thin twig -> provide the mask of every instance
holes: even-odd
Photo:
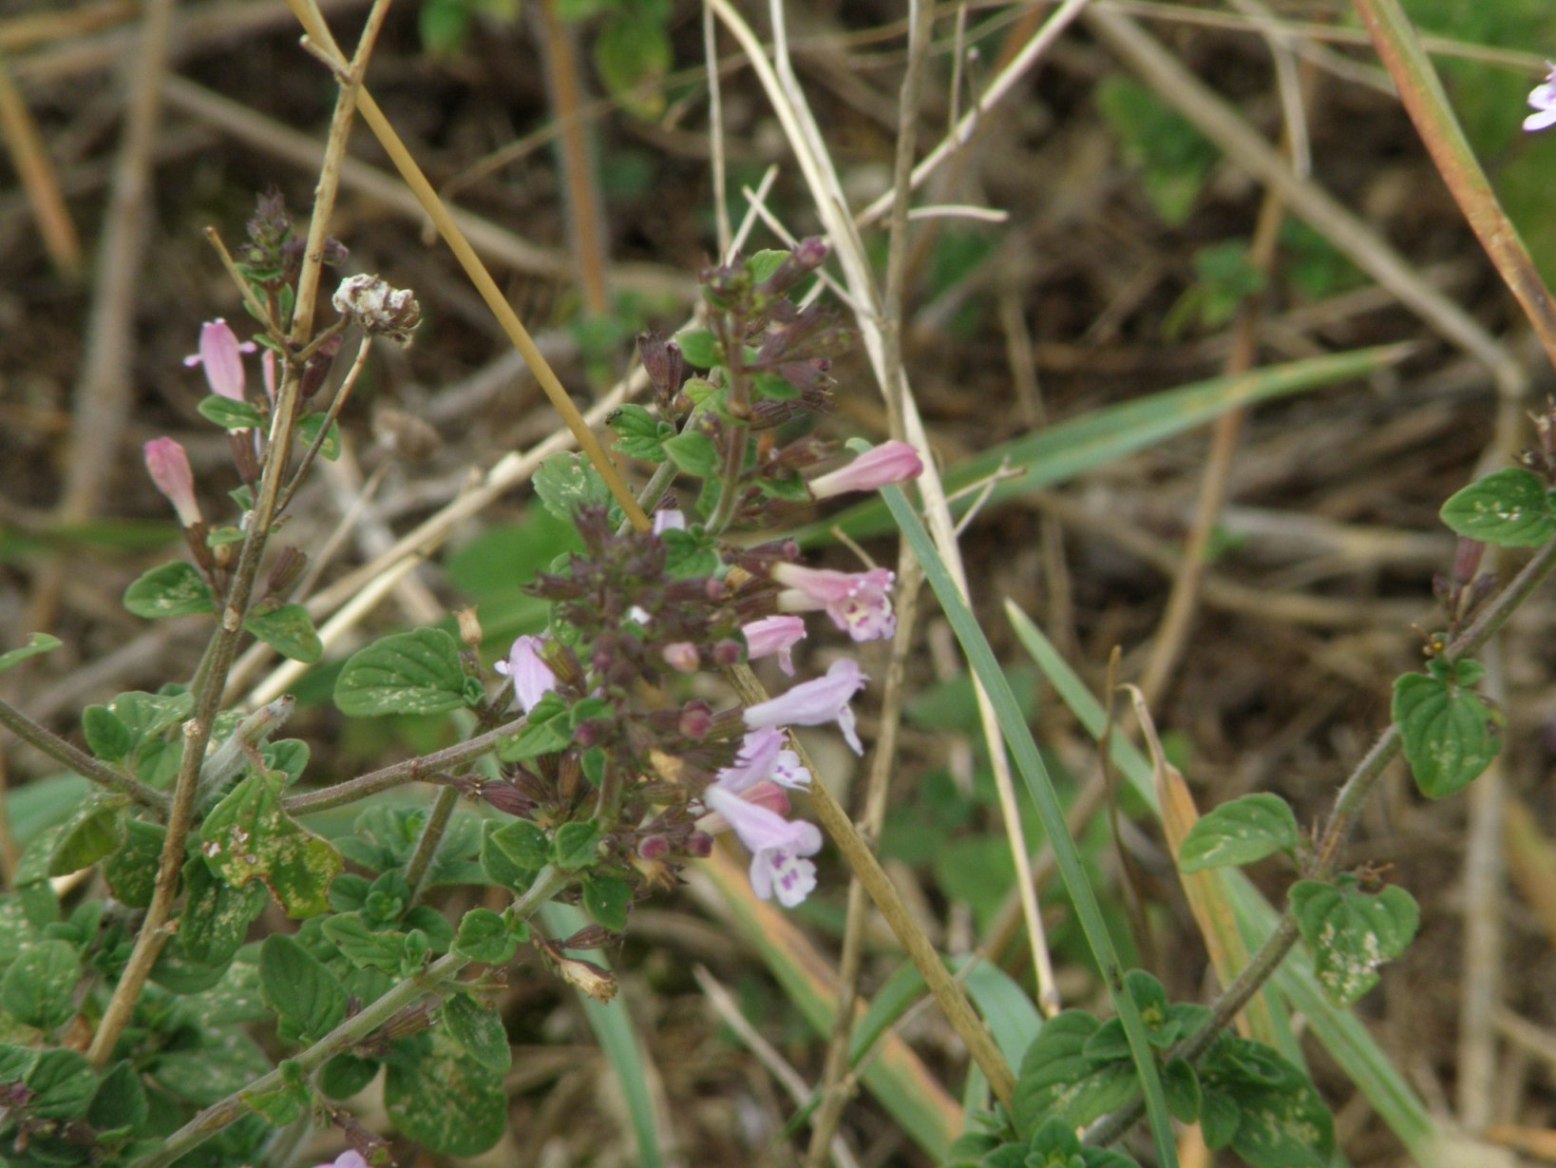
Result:
[[[75,773],[108,790],[128,796],[136,802],[160,813],[166,813],[169,801],[167,795],[150,787],[74,746],[0,698],[0,725]]]

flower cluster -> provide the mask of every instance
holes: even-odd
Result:
[[[484,783],[472,789],[491,804],[547,827],[585,815],[612,823],[600,867],[619,877],[635,874],[639,883],[669,883],[679,862],[707,854],[710,834],[731,829],[751,854],[750,878],[757,895],[793,907],[814,890],[821,834],[813,824],[788,818],[788,791],[807,789],[812,778],[787,745],[788,728],[835,723],[854,752],[863,753],[850,701],[868,681],[857,660],[841,656],[826,672],[758,705],[716,713],[701,696],[644,709],[643,686],[663,694],[679,676],[773,655],[792,676],[792,648],[807,632],[799,611],[823,611],[856,642],[888,638],[896,628],[889,597],[894,574],[881,568],[852,574],[795,564],[792,544],[741,550],[723,546],[677,511],[660,511],[650,532],[616,532],[604,507],[583,507],[574,516],[585,549],[537,578],[532,591],[552,603],[552,623],[545,636],[521,635],[497,666],[545,750],[527,750],[520,734],[514,765],[503,784]],[[879,486],[916,476],[923,465],[910,446],[894,442],[855,459],[853,473],[835,471],[831,481]],[[569,741],[543,740],[541,728],[566,721]]]

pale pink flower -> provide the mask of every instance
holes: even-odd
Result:
[[[162,437],[144,443],[143,449],[145,461],[152,480],[159,490],[174,506],[182,526],[189,528],[204,521],[195,495],[192,471],[184,448],[172,438]]]
[[[794,751],[785,749],[787,735],[777,727],[764,727],[752,731],[745,736],[741,749],[732,765],[717,771],[716,782],[722,788],[736,794],[743,794],[760,782],[769,780],[785,788],[804,788],[810,786],[811,776]]]
[[[787,908],[800,904],[816,886],[816,865],[803,857],[813,855],[821,849],[822,839],[819,829],[806,821],[790,821],[773,811],[748,801],[715,783],[705,791],[703,798],[709,809],[723,818],[752,855],[749,873],[752,887],[758,897],[765,900],[775,897]]]
[[[819,725],[835,720],[855,754],[863,754],[863,749],[855,727],[855,717],[847,702],[868,681],[855,660],[842,658],[832,664],[826,676],[798,684],[779,697],[745,708],[743,717],[748,730],[793,725]]]
[[[917,450],[911,444],[893,440],[860,454],[849,465],[812,479],[808,485],[812,495],[818,500],[849,492],[868,491],[917,478],[924,468]]]
[[[863,573],[847,573],[823,569],[811,569],[797,564],[781,563],[772,568],[772,578],[785,587],[776,600],[781,611],[790,612],[824,609],[837,627],[857,642],[888,638],[895,633],[896,623],[889,596],[895,573],[879,567]]]
[[[256,347],[252,341],[240,343],[232,330],[222,318],[202,324],[198,353],[185,358],[184,364],[189,367],[202,366],[213,394],[239,402],[245,399],[245,375],[241,354],[255,351]]]
[[[516,697],[523,711],[527,713],[549,692],[556,687],[556,676],[538,653],[543,639],[530,635],[517,637],[511,648],[508,658],[495,664],[496,671],[512,679]]]
[[[668,666],[678,672],[685,674],[694,673],[700,666],[700,657],[696,645],[688,641],[669,643],[661,650],[661,655]]]
[[[792,677],[794,673],[792,647],[807,635],[803,619],[790,615],[776,615],[755,620],[742,626],[742,631],[746,639],[748,657],[753,660],[777,654],[780,667],[785,674]]]
[[[654,513],[652,517],[652,533],[659,536],[668,530],[685,530],[687,526],[685,515],[677,509],[664,509]]]
[[[1536,112],[1527,116],[1523,123],[1523,129],[1527,132],[1541,131],[1556,124],[1556,63],[1547,62],[1548,72],[1545,81],[1531,91],[1528,97],[1528,103]]]
[[[369,1168],[368,1161],[355,1149],[343,1151],[334,1161],[320,1164],[316,1168]]]

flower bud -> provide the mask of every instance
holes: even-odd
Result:
[[[190,528],[204,521],[195,496],[192,472],[184,447],[171,438],[163,437],[146,442],[143,449],[146,464],[151,477],[158,490],[173,504],[183,527]]]
[[[232,330],[222,318],[202,324],[198,352],[185,358],[186,367],[202,366],[212,393],[230,400],[242,402],[245,398],[245,376],[241,354],[255,352],[256,346],[252,341],[240,343]]]
[[[809,486],[813,497],[819,500],[847,492],[875,490],[883,486],[899,483],[915,478],[922,473],[923,463],[916,449],[906,442],[890,441],[859,455],[849,465],[811,480]]]

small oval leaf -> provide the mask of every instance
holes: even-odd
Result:
[[[1438,677],[1410,673],[1395,680],[1391,715],[1400,729],[1404,752],[1419,789],[1430,798],[1441,798],[1458,792],[1480,775],[1499,753],[1501,741],[1498,729],[1500,718],[1476,693]]]
[[[458,644],[451,635],[440,629],[425,628],[386,637],[360,650],[347,661],[337,681],[333,698],[341,711],[351,716],[375,716],[391,714],[433,714],[451,711],[465,706],[465,677],[460,661]]]
[[[214,594],[196,569],[188,563],[176,562],[151,569],[130,585],[124,595],[122,603],[130,613],[149,619],[159,619],[179,616],[214,613],[216,609]]]
[[[1249,864],[1278,852],[1295,850],[1299,837],[1299,828],[1289,804],[1279,796],[1269,793],[1256,793],[1232,800],[1217,807],[1198,820],[1185,836],[1179,855],[1179,867],[1184,872],[1196,872],[1205,869]]]
[[[1458,534],[1485,543],[1506,547],[1531,547],[1545,544],[1556,532],[1556,519],[1546,487],[1532,471],[1512,466],[1487,476],[1455,493],[1442,507],[1440,515],[1444,523]]]
[[[1419,908],[1411,895],[1399,886],[1390,886],[1373,896],[1362,891],[1355,877],[1342,876],[1333,884],[1307,880],[1298,882],[1290,891],[1290,900],[1300,932],[1313,955],[1316,978],[1327,995],[1338,1005],[1349,1006],[1378,982],[1377,967],[1404,952],[1419,926]]]

